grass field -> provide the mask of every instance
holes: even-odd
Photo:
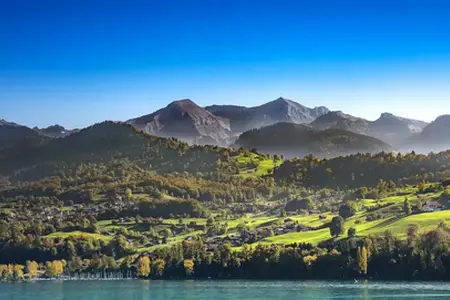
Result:
[[[109,242],[114,237],[100,234],[89,233],[78,231],[73,231],[71,232],[55,232],[44,237],[49,238],[58,238],[62,239],[74,236],[82,236],[98,240],[102,240],[106,242]]]
[[[357,236],[380,235],[389,229],[395,237],[404,238],[410,225],[415,224],[419,226],[422,233],[435,229],[443,221],[450,221],[450,210],[417,214],[406,216],[403,212],[403,204],[406,196],[411,204],[439,198],[442,192],[426,194],[417,196],[415,188],[410,187],[402,191],[398,191],[396,196],[391,196],[381,199],[365,199],[357,200],[357,214],[345,220],[345,233],[338,238],[347,238],[347,229],[355,228]],[[289,218],[302,225],[315,228],[330,222],[337,213],[328,213],[282,217],[276,215],[266,216],[261,212],[257,214],[247,214],[232,220],[225,220],[216,215],[215,223],[219,225],[227,224],[227,233],[220,236],[234,235],[238,233],[237,227],[241,224],[245,224],[251,231],[260,228],[270,228],[283,224],[285,219]],[[133,222],[113,224],[113,220],[105,220],[97,222],[98,232],[109,232],[109,234],[100,234],[84,233],[79,231],[69,232],[57,232],[46,236],[53,238],[64,238],[72,236],[82,235],[94,239],[100,239],[106,242],[111,240],[116,229],[126,228],[132,235],[134,231],[143,233],[149,230],[149,224],[137,224]],[[297,232],[293,232],[267,238],[254,244],[274,244],[310,243],[314,245],[332,238],[328,228],[316,230]],[[251,160],[259,162],[257,168],[244,170],[241,175],[246,176],[257,173],[266,172],[274,167],[273,160],[260,159],[258,155],[252,153],[249,157],[241,156],[237,158],[238,162],[244,165],[248,164]],[[153,251],[159,248],[171,246],[182,241],[189,236],[195,236],[203,234],[204,230],[198,230],[189,233],[181,234],[168,238],[166,244],[147,247],[136,248],[137,253]],[[170,229],[174,232],[180,232],[180,222],[180,218],[164,219],[162,223],[151,226],[157,234],[166,229]],[[202,218],[183,218],[181,222],[187,225],[194,221],[198,225],[206,225],[208,219]],[[133,197],[143,197],[146,196],[137,194]],[[376,209],[377,206],[382,206],[389,204],[390,205]]]
[[[241,165],[241,171],[239,175],[244,177],[255,176],[259,176],[266,175],[272,170],[276,167],[280,166],[282,163],[281,159],[276,162],[272,159],[267,159],[263,158],[256,154],[250,152],[250,156],[244,156],[242,155],[235,157],[236,161]],[[255,168],[250,168],[246,167],[250,162],[254,162],[258,166]]]

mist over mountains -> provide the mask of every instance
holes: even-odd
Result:
[[[383,113],[376,121],[371,121],[339,111],[330,111],[327,107],[321,106],[310,108],[288,99],[280,97],[263,105],[252,107],[229,105],[214,105],[202,107],[189,99],[176,100],[159,110],[122,122],[148,134],[166,138],[175,138],[190,144],[227,146],[252,148],[273,153],[279,152],[289,156],[312,154],[320,156],[327,156],[343,155],[357,152],[396,151],[408,152],[413,150],[419,152],[440,151],[450,147],[450,115],[441,116],[431,123],[396,116],[390,113]],[[53,125],[46,128],[31,128],[2,119],[0,119],[0,145],[4,146],[12,141],[27,138],[64,138],[78,132],[78,129],[69,130],[60,125]]]

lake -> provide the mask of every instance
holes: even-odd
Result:
[[[120,281],[44,281],[22,283],[0,283],[0,300],[114,300],[118,299],[123,300],[222,300],[240,299],[247,300],[269,299],[273,300],[282,299],[380,299],[450,299],[450,283],[392,283],[372,282],[366,283],[313,281],[309,282],[301,281],[213,281],[151,281],[126,280]]]

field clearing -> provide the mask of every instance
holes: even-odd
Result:
[[[73,231],[71,232],[56,232],[43,237],[46,238],[57,238],[64,239],[69,237],[82,236],[92,239],[98,240],[102,240],[106,242],[112,241],[113,237],[114,236],[108,236],[100,234],[82,232],[80,231]]]
[[[280,166],[283,161],[279,160],[275,162],[273,159],[266,159],[262,158],[258,155],[251,152],[249,156],[244,156],[242,155],[235,157],[236,160],[243,169],[240,171],[239,175],[243,177],[258,176],[267,175],[272,170],[276,167]],[[247,165],[253,161],[257,166],[256,168],[248,168]]]

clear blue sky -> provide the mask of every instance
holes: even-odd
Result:
[[[450,1],[422,0],[332,1],[310,0],[203,0],[120,1],[80,0],[1,0],[0,5],[0,118],[32,126],[59,123],[68,127],[82,127],[105,119],[123,120],[151,112],[175,99],[190,98],[202,105],[217,103],[253,106],[283,96],[308,106],[323,105],[373,120],[382,112],[389,111],[399,115],[431,121],[438,115],[450,112]]]

